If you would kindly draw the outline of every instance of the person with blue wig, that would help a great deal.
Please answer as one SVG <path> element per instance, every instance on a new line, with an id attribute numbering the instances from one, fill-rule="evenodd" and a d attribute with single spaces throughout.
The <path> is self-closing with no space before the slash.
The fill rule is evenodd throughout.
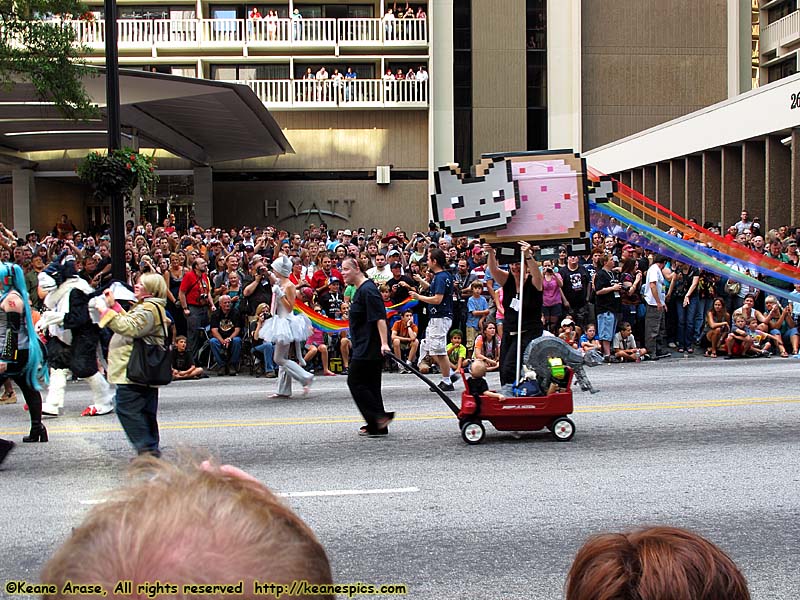
<path id="1" fill-rule="evenodd" d="M 42 423 L 42 399 L 39 391 L 43 383 L 47 383 L 47 371 L 41 345 L 34 329 L 31 310 L 24 275 L 20 267 L 12 263 L 2 262 L 0 266 L 0 382 L 10 378 L 16 383 L 22 392 L 28 407 L 31 423 L 30 435 L 23 437 L 23 442 L 48 442 L 47 430 Z M 0 444 L 0 463 L 4 459 L 13 446 L 13 442 L 3 441 Z"/>

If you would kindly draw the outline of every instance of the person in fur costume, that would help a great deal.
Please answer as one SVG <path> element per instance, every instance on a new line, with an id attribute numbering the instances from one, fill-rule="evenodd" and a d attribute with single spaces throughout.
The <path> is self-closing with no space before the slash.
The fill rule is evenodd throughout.
<path id="1" fill-rule="evenodd" d="M 43 409 L 43 415 L 57 416 L 63 406 L 68 374 L 72 371 L 73 376 L 88 380 L 95 402 L 83 410 L 81 416 L 94 416 L 108 414 L 114 410 L 114 392 L 104 376 L 98 370 L 98 360 L 99 328 L 90 318 L 88 307 L 89 299 L 97 293 L 84 279 L 78 277 L 73 256 L 62 254 L 38 275 L 40 297 L 43 293 L 45 310 L 36 326 L 38 332 L 48 332 L 47 352 L 50 369 L 50 383 Z"/>

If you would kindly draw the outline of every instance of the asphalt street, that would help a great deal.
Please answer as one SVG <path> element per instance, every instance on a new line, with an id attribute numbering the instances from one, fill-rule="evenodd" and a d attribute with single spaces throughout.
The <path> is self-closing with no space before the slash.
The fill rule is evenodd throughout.
<path id="1" fill-rule="evenodd" d="M 410 598 L 560 599 L 573 554 L 590 534 L 653 524 L 668 524 L 695 529 L 725 549 L 745 572 L 754 600 L 793 600 L 800 597 L 800 375 L 800 361 L 791 359 L 711 360 L 695 357 L 632 365 L 603 365 L 587 371 L 599 394 L 575 393 L 577 435 L 570 443 L 556 442 L 547 431 L 514 435 L 488 427 L 485 443 L 470 447 L 462 441 L 455 419 L 439 398 L 412 375 L 389 374 L 384 377 L 386 407 L 399 413 L 387 439 L 357 437 L 360 419 L 342 377 L 318 377 L 308 398 L 268 399 L 276 381 L 239 376 L 173 384 L 161 391 L 160 424 L 166 458 L 187 449 L 244 468 L 277 492 L 309 523 L 328 551 L 337 582 L 406 583 Z M 63 416 L 48 420 L 49 444 L 19 444 L 0 471 L 2 489 L 0 583 L 13 579 L 35 581 L 46 558 L 104 495 L 123 481 L 132 451 L 114 416 L 83 418 L 78 416 L 90 397 L 86 383 L 70 384 Z M 21 403 L 0 407 L 0 436 L 19 442 L 28 422 Z"/>

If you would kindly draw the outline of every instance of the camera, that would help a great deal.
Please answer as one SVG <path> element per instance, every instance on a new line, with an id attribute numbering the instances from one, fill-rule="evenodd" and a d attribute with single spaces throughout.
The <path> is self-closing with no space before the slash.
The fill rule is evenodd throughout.
<path id="1" fill-rule="evenodd" d="M 257 274 L 263 276 L 264 276 L 268 273 L 268 269 L 266 266 L 262 265 L 257 268 Z"/>
<path id="2" fill-rule="evenodd" d="M 198 302 L 202 305 L 204 305 L 208 303 L 208 299 L 209 295 L 206 293 L 200 293 L 198 296 Z"/>

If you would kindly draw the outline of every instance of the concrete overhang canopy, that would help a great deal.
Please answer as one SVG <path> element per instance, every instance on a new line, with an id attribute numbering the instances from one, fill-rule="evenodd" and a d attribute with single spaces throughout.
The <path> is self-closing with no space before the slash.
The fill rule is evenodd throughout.
<path id="1" fill-rule="evenodd" d="M 136 135 L 140 147 L 160 148 L 202 165 L 224 161 L 295 153 L 276 121 L 251 89 L 245 85 L 130 70 L 120 69 L 120 117 L 124 146 Z M 99 118 L 88 121 L 65 120 L 52 103 L 41 102 L 30 83 L 18 83 L 9 91 L 0 91 L 0 151 L 19 153 L 52 150 L 102 148 L 107 146 L 105 99 L 105 69 L 96 69 L 98 76 L 83 78 L 87 95 L 101 108 Z M 0 161 L 6 162 L 14 157 L 7 154 Z"/>

